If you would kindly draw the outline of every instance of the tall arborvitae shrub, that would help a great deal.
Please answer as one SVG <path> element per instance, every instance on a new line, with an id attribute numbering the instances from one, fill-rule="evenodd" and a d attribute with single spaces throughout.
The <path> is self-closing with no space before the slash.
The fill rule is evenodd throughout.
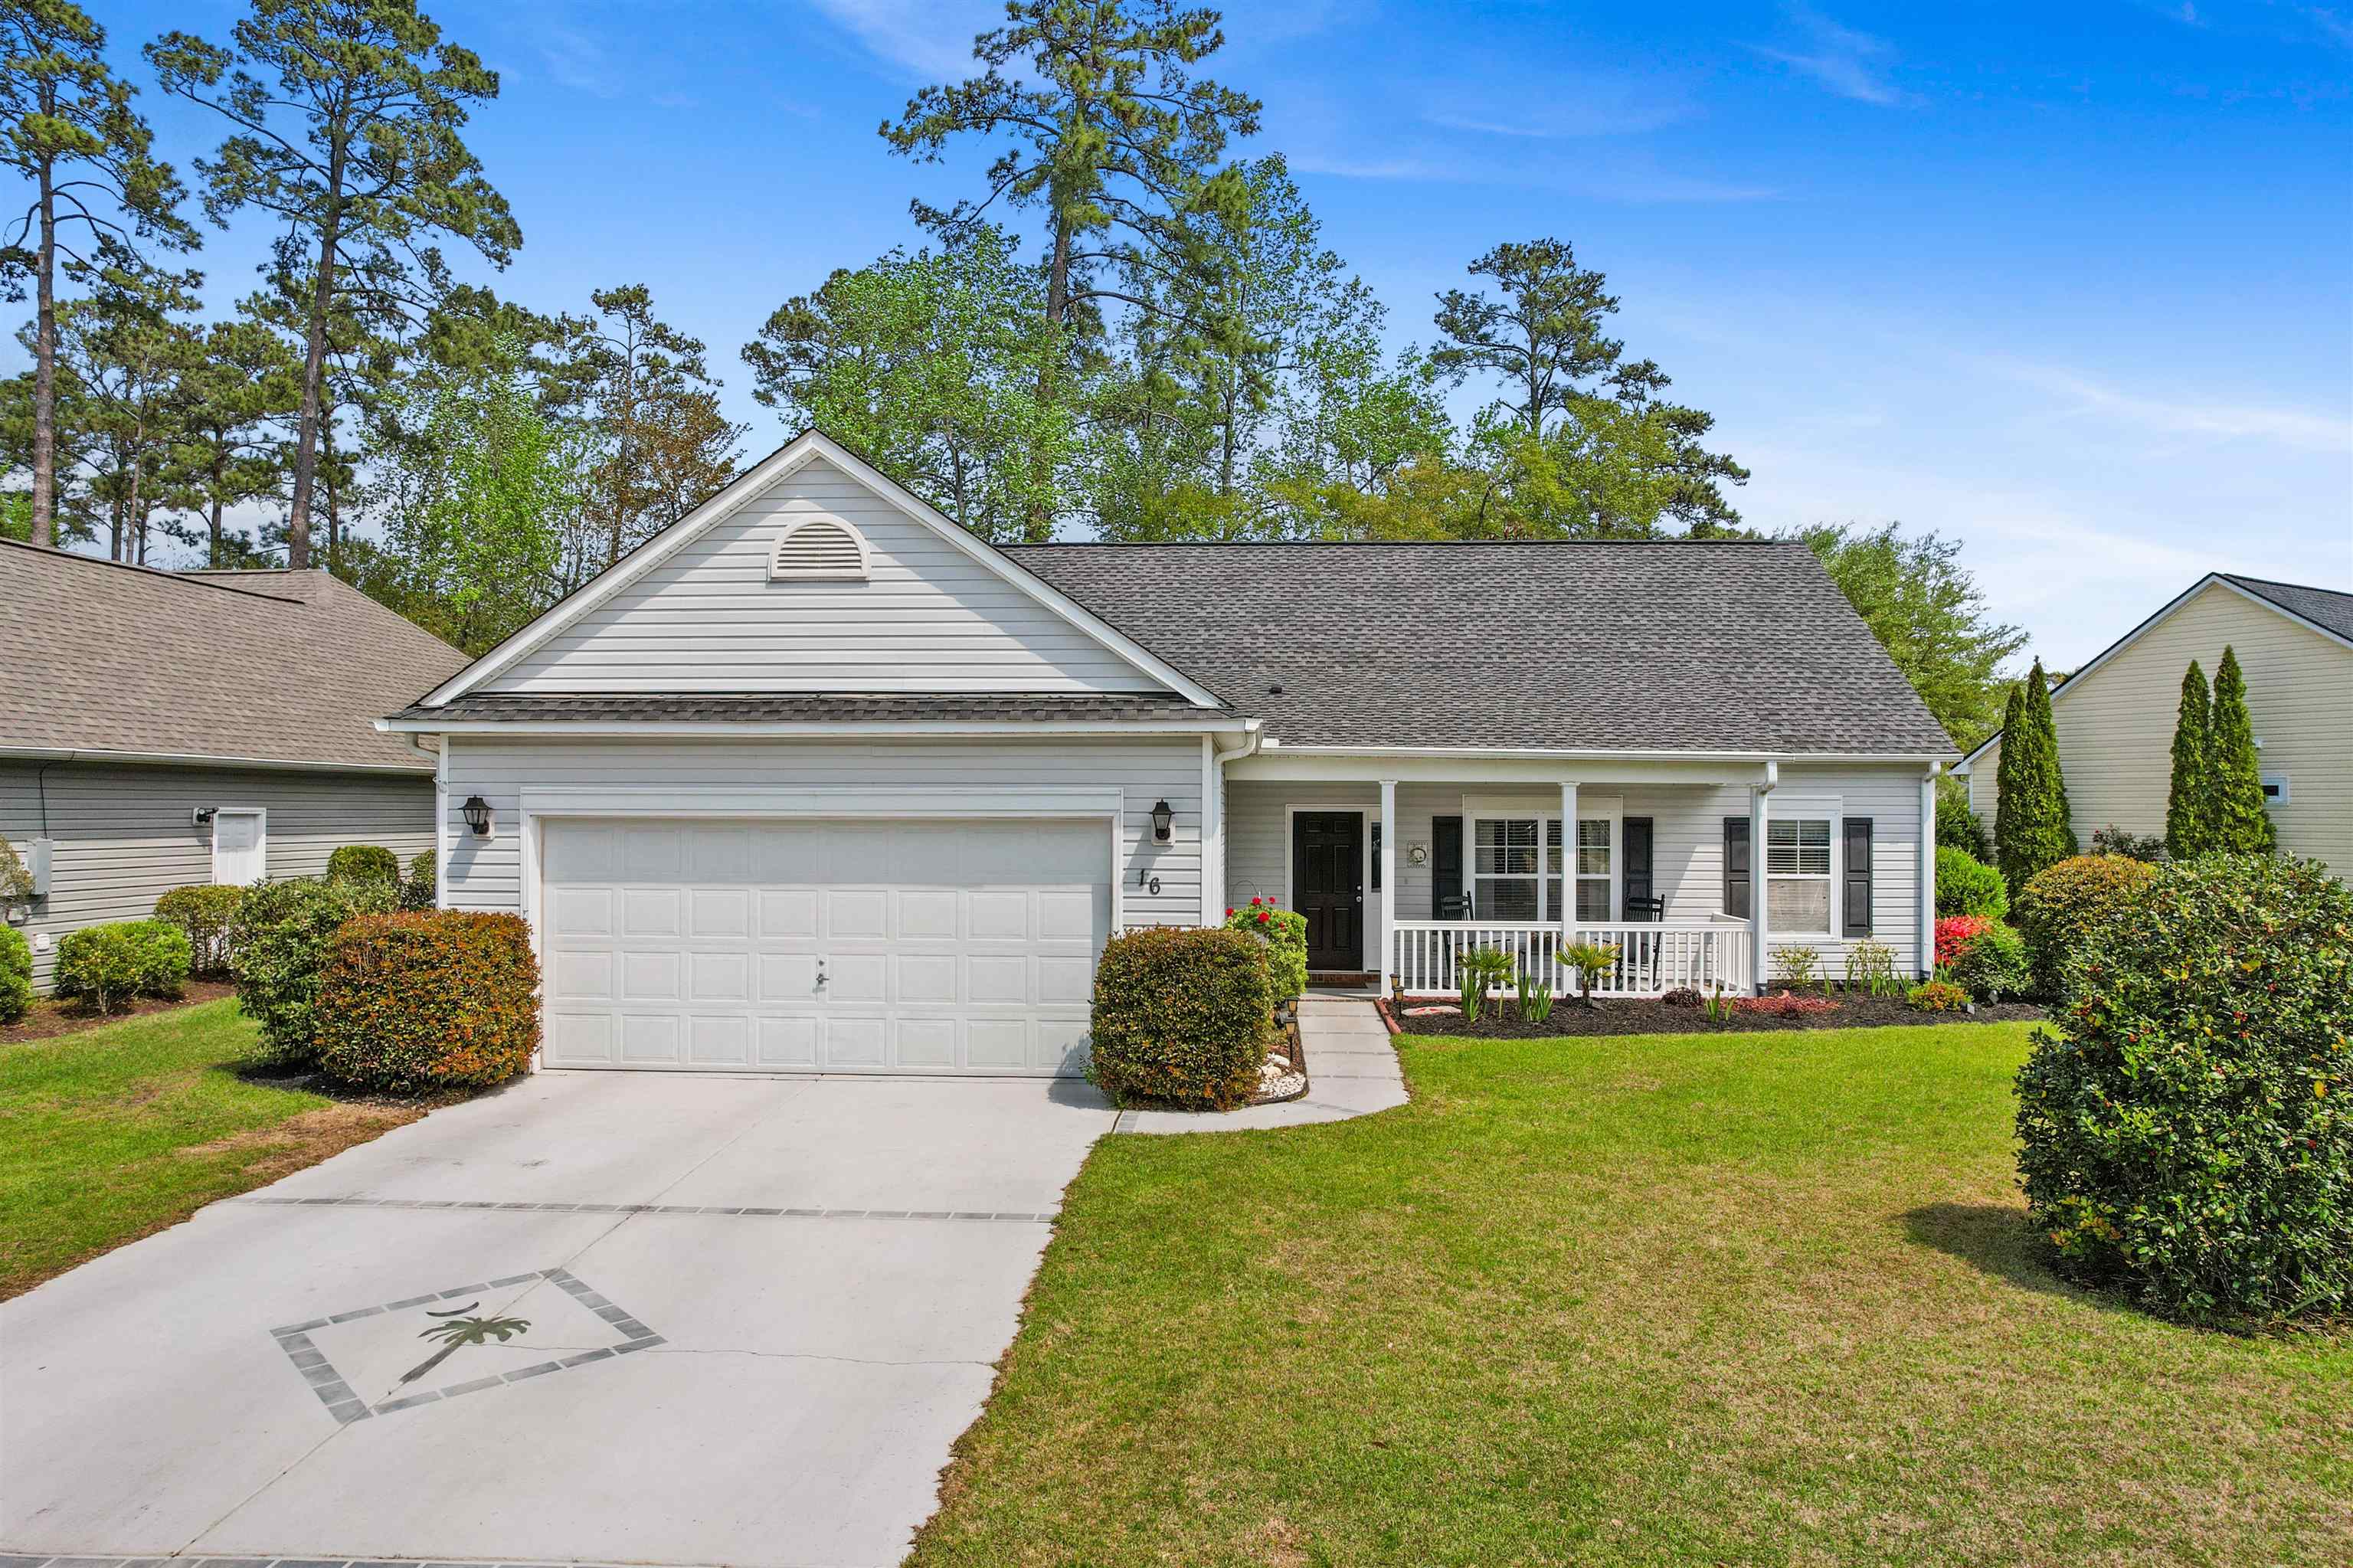
<path id="1" fill-rule="evenodd" d="M 2206 681 L 2200 664 L 2192 660 L 2183 677 L 2171 753 L 2171 779 L 2165 833 L 2167 853 L 2176 860 L 2187 860 L 2212 848 L 2211 785 L 2209 755 L 2211 708 Z"/>
<path id="2" fill-rule="evenodd" d="M 2032 666 L 2023 694 L 2014 694 L 2003 738 L 1997 807 L 1996 851 L 2001 871 L 2013 896 L 2027 880 L 2044 868 L 2074 854 L 2077 849 L 2060 763 L 2046 676 L 2038 659 Z"/>
<path id="3" fill-rule="evenodd" d="M 2227 645 L 2215 677 L 2208 750 L 2211 788 L 2211 803 L 2215 851 L 2235 853 L 2271 853 L 2276 850 L 2276 831 L 2265 805 L 2244 680 L 2233 649 Z"/>

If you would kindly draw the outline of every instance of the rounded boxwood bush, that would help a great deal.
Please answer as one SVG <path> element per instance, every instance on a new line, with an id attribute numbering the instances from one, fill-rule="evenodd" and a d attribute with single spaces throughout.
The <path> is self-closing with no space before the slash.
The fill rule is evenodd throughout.
<path id="1" fill-rule="evenodd" d="M 390 849 L 372 844 L 351 844 L 339 847 L 330 854 L 325 874 L 329 880 L 365 880 L 398 884 L 401 873 L 398 859 Z"/>
<path id="2" fill-rule="evenodd" d="M 1274 899 L 1253 896 L 1249 905 L 1227 910 L 1227 927 L 1245 931 L 1263 939 L 1267 945 L 1269 968 L 1278 1007 L 1303 996 L 1307 985 L 1306 918 L 1303 914 L 1281 908 Z"/>
<path id="3" fill-rule="evenodd" d="M 1198 1109 L 1229 1109 L 1254 1096 L 1272 1039 L 1275 991 L 1265 946 L 1238 929 L 1162 928 L 1133 931 L 1109 940 L 1097 967 L 1092 1013 L 1092 1079 L 1115 1098 L 1145 1098 Z"/>
<path id="4" fill-rule="evenodd" d="M 327 943 L 340 927 L 353 916 L 390 912 L 396 897 L 391 884 L 365 879 L 298 878 L 248 887 L 230 927 L 230 946 L 237 958 L 235 982 L 242 1009 L 259 1022 L 259 1059 L 268 1064 L 300 1065 L 312 1060 L 314 1049 L 311 1012 Z"/>
<path id="5" fill-rule="evenodd" d="M 2007 913 L 2010 899 L 2000 871 L 1965 852 L 1949 846 L 1939 846 L 1936 858 L 1936 907 L 1938 916 L 1974 916 L 1998 920 Z"/>
<path id="6" fill-rule="evenodd" d="M 227 974 L 231 967 L 230 928 L 246 889 L 231 885 L 195 885 L 170 889 L 155 902 L 153 917 L 176 926 L 188 938 L 191 949 L 191 974 L 205 977 Z"/>
<path id="7" fill-rule="evenodd" d="M 32 976 L 33 959 L 29 944 L 22 933 L 12 927 L 0 925 L 0 1025 L 21 1020 L 29 1010 L 33 997 Z"/>
<path id="8" fill-rule="evenodd" d="M 538 972 L 527 923 L 514 915 L 433 911 L 358 916 L 346 922 L 329 942 L 312 1012 L 319 1064 L 331 1076 L 381 1094 L 411 1095 L 494 1085 L 525 1071 L 539 1043 Z"/>
<path id="9" fill-rule="evenodd" d="M 399 885 L 399 906 L 403 910 L 415 911 L 434 909 L 438 900 L 438 882 L 435 851 L 421 851 L 410 860 L 406 874 Z"/>
<path id="10" fill-rule="evenodd" d="M 2040 1031 L 2018 1080 L 2021 1177 L 2031 1211 L 2073 1273 L 2125 1283 L 2148 1307 L 2197 1322 L 2226 1323 L 2353 1310 L 2353 893 L 2318 863 L 2249 855 L 2208 857 L 2158 867 L 2123 918 L 2097 928 L 2075 965 L 2062 1033 Z"/>
<path id="11" fill-rule="evenodd" d="M 1977 1000 L 1992 1002 L 2023 994 L 2031 984 L 2031 971 L 2025 942 L 2016 928 L 1998 921 L 1989 921 L 1981 931 L 1968 940 L 1951 967 L 1951 979 Z"/>
<path id="12" fill-rule="evenodd" d="M 103 923 L 69 933 L 59 941 L 52 981 L 58 995 L 85 1001 L 110 1013 L 138 994 L 174 999 L 181 994 L 189 973 L 191 951 L 186 935 L 167 921 L 152 920 Z"/>
<path id="13" fill-rule="evenodd" d="M 2058 997 L 2064 989 L 2068 961 L 2083 950 L 2094 931 L 2116 917 L 2154 876 L 2153 865 L 2124 855 L 2102 853 L 2073 857 L 2057 863 L 2031 877 L 2021 888 L 2012 912 L 2026 943 L 2036 989 L 2046 996 Z"/>

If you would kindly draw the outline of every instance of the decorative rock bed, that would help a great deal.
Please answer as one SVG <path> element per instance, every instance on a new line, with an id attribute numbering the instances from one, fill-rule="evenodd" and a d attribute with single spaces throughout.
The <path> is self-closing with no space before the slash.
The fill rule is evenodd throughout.
<path id="1" fill-rule="evenodd" d="M 1252 1106 L 1276 1104 L 1299 1098 L 1306 1095 L 1309 1086 L 1303 1048 L 1295 1015 L 1287 1011 L 1282 1019 L 1282 1039 L 1261 1067 L 1261 1089 L 1248 1103 Z"/>

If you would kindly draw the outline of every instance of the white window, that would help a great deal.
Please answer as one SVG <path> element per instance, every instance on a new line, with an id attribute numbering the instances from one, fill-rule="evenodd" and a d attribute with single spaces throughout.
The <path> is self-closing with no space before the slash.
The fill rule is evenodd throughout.
<path id="1" fill-rule="evenodd" d="M 212 822 L 212 881 L 217 885 L 248 885 L 262 881 L 266 874 L 266 811 L 260 809 L 225 808 L 216 810 Z"/>
<path id="2" fill-rule="evenodd" d="M 1473 818 L 1472 897 L 1476 918 L 1516 922 L 1550 922 L 1561 920 L 1564 909 L 1562 821 L 1556 816 Z M 1607 923 L 1613 917 L 1616 819 L 1604 817 L 1579 820 L 1575 882 L 1575 918 L 1581 922 Z M 1536 851 L 1540 833 L 1544 848 L 1540 875 Z"/>
<path id="3" fill-rule="evenodd" d="M 1829 819 L 1795 818 L 1767 820 L 1767 905 L 1768 926 L 1775 933 L 1829 933 L 1831 928 L 1832 888 L 1832 824 Z"/>
<path id="4" fill-rule="evenodd" d="M 2275 807 L 2291 801 L 2290 779 L 2285 772 L 2262 775 L 2262 789 L 2267 807 Z"/>

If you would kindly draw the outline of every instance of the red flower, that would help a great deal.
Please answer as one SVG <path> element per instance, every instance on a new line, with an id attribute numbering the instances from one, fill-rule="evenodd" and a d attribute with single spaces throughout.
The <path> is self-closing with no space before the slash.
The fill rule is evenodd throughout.
<path id="1" fill-rule="evenodd" d="M 1267 923 L 1271 917 L 1266 910 L 1261 910 L 1257 916 L 1259 923 L 1263 924 Z"/>
<path id="2" fill-rule="evenodd" d="M 1229 906 L 1225 912 L 1228 918 L 1229 918 L 1235 914 L 1235 910 L 1232 906 Z"/>

